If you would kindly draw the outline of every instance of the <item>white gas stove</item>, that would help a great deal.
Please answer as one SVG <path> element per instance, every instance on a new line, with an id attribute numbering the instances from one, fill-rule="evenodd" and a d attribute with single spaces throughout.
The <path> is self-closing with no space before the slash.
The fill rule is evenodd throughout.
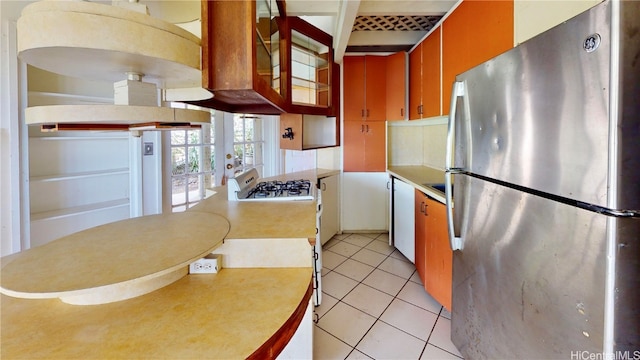
<path id="1" fill-rule="evenodd" d="M 268 181 L 260 181 L 257 170 L 253 168 L 238 175 L 234 178 L 228 180 L 227 186 L 228 192 L 228 201 L 303 201 L 316 200 L 316 243 L 311 252 L 313 267 L 313 283 L 314 281 L 313 301 L 315 306 L 320 305 L 322 292 L 321 278 L 322 260 L 322 247 L 320 233 L 320 226 L 322 210 L 322 204 L 321 193 L 316 190 L 317 188 L 315 183 L 307 179 L 302 179 L 283 181 L 272 180 Z"/>
<path id="2" fill-rule="evenodd" d="M 301 179 L 282 181 L 277 180 L 265 181 L 260 180 L 257 170 L 253 168 L 238 175 L 234 178 L 228 180 L 227 188 L 229 201 L 277 201 L 314 200 L 316 197 L 316 187 L 314 183 L 307 179 Z"/>

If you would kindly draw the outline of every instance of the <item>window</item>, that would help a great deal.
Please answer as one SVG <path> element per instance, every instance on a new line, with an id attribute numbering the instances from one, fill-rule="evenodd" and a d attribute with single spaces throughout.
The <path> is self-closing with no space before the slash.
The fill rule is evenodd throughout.
<path id="1" fill-rule="evenodd" d="M 265 119 L 261 116 L 246 114 L 234 114 L 212 111 L 212 125 L 202 125 L 202 129 L 182 129 L 170 131 L 170 174 L 165 175 L 170 183 L 171 212 L 179 212 L 191 208 L 200 201 L 214 194 L 212 188 L 222 184 L 224 175 L 229 177 L 250 168 L 256 168 L 261 176 L 273 176 L 276 172 L 278 160 L 277 121 L 271 118 Z M 225 170 L 225 164 L 233 164 L 230 170 Z M 183 104 L 171 104 L 177 108 Z M 216 170 L 216 156 L 219 166 Z"/>
<path id="2" fill-rule="evenodd" d="M 233 120 L 234 124 L 233 132 L 234 132 L 233 144 L 234 162 L 235 174 L 250 168 L 256 168 L 262 177 L 264 173 L 264 142 L 263 122 L 260 116 L 243 114 L 234 114 Z"/>
<path id="3" fill-rule="evenodd" d="M 212 194 L 211 188 L 214 182 L 215 168 L 214 126 L 203 125 L 201 129 L 171 130 L 171 202 L 172 212 L 183 211 L 193 206 L 203 199 Z"/>

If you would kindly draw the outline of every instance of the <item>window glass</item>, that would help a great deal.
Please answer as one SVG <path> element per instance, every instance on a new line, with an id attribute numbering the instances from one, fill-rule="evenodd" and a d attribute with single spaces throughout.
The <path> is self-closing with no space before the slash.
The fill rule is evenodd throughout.
<path id="1" fill-rule="evenodd" d="M 221 144 L 214 143 L 215 137 L 215 129 L 213 117 L 211 125 L 205 124 L 199 129 L 181 129 L 171 130 L 170 152 L 171 162 L 171 204 L 173 212 L 183 211 L 195 205 L 200 201 L 213 194 L 211 188 L 215 186 L 216 164 L 216 153 L 223 154 L 233 154 L 235 168 L 233 172 L 238 173 L 255 167 L 262 177 L 265 165 L 264 153 L 265 146 L 264 121 L 260 116 L 247 114 L 233 114 L 233 127 L 224 127 Z M 224 138 L 233 138 L 233 149 L 224 149 Z M 224 175 L 224 162 L 220 171 L 219 177 Z M 175 107 L 185 105 L 176 103 Z"/>
<path id="2" fill-rule="evenodd" d="M 215 160 L 214 127 L 209 124 L 203 124 L 199 129 L 183 129 L 171 130 L 171 202 L 172 212 L 183 211 L 195 205 L 201 200 L 213 194 L 211 188 L 214 183 L 215 169 Z"/>
<path id="3" fill-rule="evenodd" d="M 326 107 L 329 105 L 328 99 L 329 89 L 329 48 L 325 45 L 297 31 L 292 30 L 292 45 L 291 62 L 292 84 L 292 103 Z"/>
<path id="4" fill-rule="evenodd" d="M 235 173 L 239 173 L 250 168 L 256 168 L 262 177 L 264 165 L 264 144 L 263 121 L 259 116 L 244 114 L 236 114 L 234 117 L 234 157 Z"/>

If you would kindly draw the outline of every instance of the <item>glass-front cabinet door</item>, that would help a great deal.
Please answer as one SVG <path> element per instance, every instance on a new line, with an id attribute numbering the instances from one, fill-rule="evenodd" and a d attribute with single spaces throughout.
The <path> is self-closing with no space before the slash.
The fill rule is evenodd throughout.
<path id="1" fill-rule="evenodd" d="M 202 86 L 214 94 L 212 98 L 193 103 L 200 106 L 238 113 L 271 114 L 291 113 L 336 116 L 339 111 L 339 76 L 338 66 L 333 61 L 332 37 L 301 18 L 286 15 L 285 0 L 246 0 L 212 1 L 202 0 Z"/>
<path id="2" fill-rule="evenodd" d="M 329 107 L 329 47 L 309 37 L 296 30 L 292 30 L 291 62 L 292 100 L 293 104 L 325 107 Z"/>
<path id="3" fill-rule="evenodd" d="M 281 95 L 281 76 L 280 59 L 281 55 L 280 46 L 280 25 L 281 21 L 279 11 L 275 0 L 256 0 L 256 52 L 257 73 L 266 83 L 270 83 L 272 88 Z"/>

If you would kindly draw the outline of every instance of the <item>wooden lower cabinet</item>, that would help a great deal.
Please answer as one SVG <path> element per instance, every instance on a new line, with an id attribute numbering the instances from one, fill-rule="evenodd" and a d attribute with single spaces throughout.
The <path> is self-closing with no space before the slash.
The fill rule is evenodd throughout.
<path id="1" fill-rule="evenodd" d="M 430 198 L 420 191 L 416 190 L 415 198 L 416 214 L 415 226 L 416 236 L 416 265 L 418 273 L 425 287 L 426 291 L 448 310 L 451 311 L 452 278 L 452 252 L 449 243 L 445 205 Z"/>
<path id="2" fill-rule="evenodd" d="M 424 208 L 425 208 L 427 196 L 419 190 L 415 190 L 415 248 L 415 263 L 418 274 L 423 284 L 426 284 L 426 255 L 427 251 L 426 244 L 426 218 Z"/>

